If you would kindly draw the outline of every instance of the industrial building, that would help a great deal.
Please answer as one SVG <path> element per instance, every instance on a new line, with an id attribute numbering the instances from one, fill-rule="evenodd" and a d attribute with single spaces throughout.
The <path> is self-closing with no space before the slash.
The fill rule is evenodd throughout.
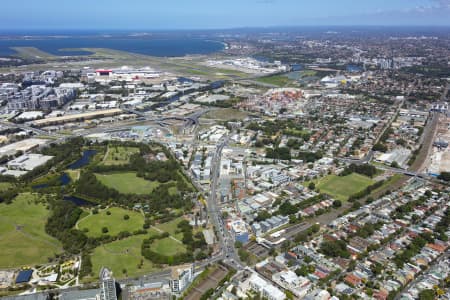
<path id="1" fill-rule="evenodd" d="M 390 164 L 394 163 L 392 162 L 397 162 L 399 166 L 403 167 L 406 166 L 407 161 L 411 154 L 411 150 L 404 148 L 396 148 L 390 152 L 381 154 L 376 157 L 376 161 L 383 163 Z"/>
<path id="2" fill-rule="evenodd" d="M 48 140 L 33 138 L 29 138 L 31 139 L 27 139 L 16 142 L 2 147 L 0 147 L 0 157 L 6 155 L 13 155 L 17 153 L 18 151 L 25 152 L 29 151 L 30 150 L 35 149 L 47 143 L 49 141 Z"/>
<path id="3" fill-rule="evenodd" d="M 81 122 L 86 120 L 98 118 L 103 117 L 118 115 L 122 113 L 122 109 L 109 109 L 105 110 L 100 110 L 89 112 L 82 113 L 78 114 L 73 114 L 57 117 L 48 118 L 44 119 L 37 120 L 30 122 L 31 125 L 39 127 L 62 124 L 72 122 L 77 122 L 75 121 Z"/>
<path id="4" fill-rule="evenodd" d="M 42 165 L 43 165 L 49 161 L 54 157 L 52 156 L 47 156 L 39 154 L 25 154 L 23 155 L 18 157 L 12 160 L 7 163 L 7 167 L 12 170 L 29 171 L 30 171 Z"/>

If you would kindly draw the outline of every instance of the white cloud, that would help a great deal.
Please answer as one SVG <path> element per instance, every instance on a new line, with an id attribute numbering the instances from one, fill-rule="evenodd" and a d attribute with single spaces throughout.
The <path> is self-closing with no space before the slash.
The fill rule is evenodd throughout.
<path id="1" fill-rule="evenodd" d="M 434 4 L 433 8 L 444 9 L 450 9 L 450 0 L 433 0 Z"/>
<path id="2" fill-rule="evenodd" d="M 450 8 L 450 0 L 435 0 L 435 2 L 437 2 L 439 6 L 439 7 Z"/>

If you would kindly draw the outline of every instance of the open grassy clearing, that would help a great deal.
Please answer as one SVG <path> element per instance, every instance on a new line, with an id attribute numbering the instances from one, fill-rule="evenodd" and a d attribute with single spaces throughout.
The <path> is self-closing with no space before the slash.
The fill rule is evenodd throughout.
<path id="1" fill-rule="evenodd" d="M 154 241 L 151 246 L 152 251 L 154 251 L 162 255 L 168 256 L 172 256 L 186 252 L 186 247 L 181 243 L 169 237 L 168 238 L 160 239 Z"/>
<path id="2" fill-rule="evenodd" d="M 249 76 L 249 74 L 242 72 L 238 70 L 222 68 L 218 68 L 210 66 L 205 65 L 202 60 L 194 60 L 190 59 L 188 60 L 181 58 L 177 57 L 170 60 L 170 63 L 174 64 L 175 62 L 180 72 L 188 73 L 193 75 L 206 76 L 214 76 L 214 75 L 218 78 L 238 77 L 242 77 L 244 78 Z"/>
<path id="3" fill-rule="evenodd" d="M 148 181 L 144 179 L 137 176 L 135 172 L 117 172 L 119 173 L 96 174 L 97 179 L 103 184 L 120 192 L 124 194 L 148 194 L 152 192 L 156 188 L 159 186 L 159 182 L 155 181 Z"/>
<path id="4" fill-rule="evenodd" d="M 168 191 L 170 195 L 175 195 L 179 192 L 178 191 L 177 187 L 170 187 L 168 190 Z"/>
<path id="5" fill-rule="evenodd" d="M 193 185 L 179 169 L 178 171 L 177 171 L 180 176 L 187 186 L 189 186 L 192 190 L 196 190 L 196 189 Z"/>
<path id="6" fill-rule="evenodd" d="M 9 189 L 9 188 L 13 186 L 11 183 L 7 182 L 0 182 L 0 191 L 4 191 Z"/>
<path id="7" fill-rule="evenodd" d="M 0 247 L 1 251 L 0 260 L 0 268 L 6 268 L 24 266 L 29 266 L 48 262 L 48 258 L 53 256 L 57 253 L 63 252 L 60 242 L 47 234 L 45 230 L 46 221 L 50 213 L 43 204 L 35 204 L 35 201 L 39 199 L 38 196 L 28 193 L 18 195 L 11 204 L 0 204 Z"/>
<path id="8" fill-rule="evenodd" d="M 243 77 L 248 77 L 249 75 L 249 73 L 247 73 L 240 71 L 231 69 L 219 68 L 211 68 L 214 69 L 219 73 L 221 73 L 229 75 L 233 75 Z"/>
<path id="9" fill-rule="evenodd" d="M 12 49 L 16 51 L 17 52 L 15 55 L 26 58 L 30 58 L 37 59 L 35 58 L 50 60 L 56 59 L 56 56 L 38 49 L 34 47 L 13 47 Z"/>
<path id="10" fill-rule="evenodd" d="M 184 219 L 183 217 L 179 217 L 169 222 L 156 225 L 154 227 L 164 232 L 167 232 L 172 236 L 179 240 L 183 239 L 183 235 L 180 231 L 179 233 L 178 224 Z"/>
<path id="11" fill-rule="evenodd" d="M 393 190 L 397 189 L 396 185 L 402 180 L 404 180 L 405 176 L 406 175 L 399 174 L 395 174 L 385 181 L 382 186 L 372 191 L 371 195 L 378 195 L 379 193 L 389 189 L 391 186 L 393 189 Z"/>
<path id="12" fill-rule="evenodd" d="M 201 75 L 205 76 L 209 74 L 209 73 L 202 71 L 194 69 L 184 69 L 186 70 L 182 70 L 185 72 L 192 75 Z"/>
<path id="13" fill-rule="evenodd" d="M 107 165 L 121 165 L 129 163 L 130 159 L 130 157 L 134 154 L 139 153 L 139 148 L 135 147 L 112 146 L 111 147 L 111 144 L 108 148 L 104 158 L 102 164 Z"/>
<path id="14" fill-rule="evenodd" d="M 301 70 L 301 75 L 304 77 L 310 77 L 315 76 L 317 75 L 317 71 L 313 70 L 303 70 L 302 72 Z"/>
<path id="15" fill-rule="evenodd" d="M 301 136 L 306 135 L 310 133 L 308 130 L 300 130 L 292 128 L 289 128 L 284 130 L 284 134 L 292 136 Z"/>
<path id="16" fill-rule="evenodd" d="M 103 226 L 109 229 L 107 234 L 114 236 L 123 231 L 127 231 L 131 233 L 134 231 L 139 230 L 143 228 L 144 220 L 143 215 L 139 212 L 126 210 L 121 208 L 113 207 L 106 209 L 102 210 L 97 214 L 91 214 L 82 219 L 78 223 L 78 228 L 81 230 L 87 229 L 88 231 L 86 234 L 91 237 L 98 237 L 103 235 L 102 230 Z M 129 216 L 128 220 L 123 219 L 125 215 Z M 108 212 L 112 213 L 109 215 L 106 213 Z"/>
<path id="17" fill-rule="evenodd" d="M 50 173 L 45 175 L 44 175 L 33 180 L 32 185 L 47 184 L 47 183 L 55 180 L 59 178 L 61 176 L 58 174 L 54 173 Z"/>
<path id="18" fill-rule="evenodd" d="M 78 180 L 80 176 L 80 170 L 65 170 L 64 172 L 69 176 L 72 182 L 74 182 Z"/>
<path id="19" fill-rule="evenodd" d="M 210 79 L 225 79 L 236 76 L 247 77 L 247 74 L 236 71 L 223 71 L 216 68 L 208 67 L 204 65 L 203 58 L 195 59 L 183 57 L 172 58 L 156 57 L 111 49 L 101 48 L 84 48 L 68 49 L 66 50 L 87 51 L 93 53 L 92 55 L 82 56 L 84 60 L 69 62 L 65 61 L 57 66 L 55 66 L 55 62 L 62 61 L 62 57 L 53 55 L 34 48 L 18 47 L 19 55 L 25 57 L 34 58 L 38 57 L 45 62 L 27 65 L 28 70 L 54 69 L 59 70 L 71 68 L 84 68 L 88 63 L 91 68 L 103 68 L 106 62 L 110 68 L 120 67 L 126 65 L 151 65 L 158 69 L 163 69 L 169 72 L 187 76 L 198 75 Z M 21 71 L 21 67 L 7 67 L 0 68 L 0 72 L 17 72 Z M 217 75 L 218 71 L 225 75 Z"/>
<path id="20" fill-rule="evenodd" d="M 293 86 L 291 85 L 295 82 L 292 80 L 284 75 L 272 75 L 274 76 L 261 77 L 256 79 L 256 81 L 267 84 L 269 84 L 281 87 L 288 86 Z"/>
<path id="21" fill-rule="evenodd" d="M 202 116 L 202 118 L 207 119 L 220 120 L 225 121 L 235 119 L 241 120 L 246 118 L 249 115 L 247 113 L 231 108 L 217 108 L 219 109 L 214 109 L 208 112 Z"/>
<path id="22" fill-rule="evenodd" d="M 342 176 L 330 175 L 325 177 L 316 182 L 316 187 L 323 193 L 327 194 L 336 199 L 343 201 L 347 201 L 350 196 L 359 192 L 363 190 L 369 186 L 375 183 L 375 181 L 365 176 L 358 174 L 354 173 L 346 176 Z"/>
<path id="23" fill-rule="evenodd" d="M 93 266 L 93 272 L 96 276 L 103 266 L 107 267 L 112 270 L 115 278 L 135 277 L 156 271 L 157 269 L 150 261 L 141 256 L 141 247 L 143 239 L 149 238 L 147 235 L 137 235 L 121 240 L 116 241 L 97 247 L 93 252 L 91 258 Z M 141 259 L 143 263 L 140 268 L 137 266 L 141 263 Z M 122 272 L 125 268 L 126 274 Z"/>

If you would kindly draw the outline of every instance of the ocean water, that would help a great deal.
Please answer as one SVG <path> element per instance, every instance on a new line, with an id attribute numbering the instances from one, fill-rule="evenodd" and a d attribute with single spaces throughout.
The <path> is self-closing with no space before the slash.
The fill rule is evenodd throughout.
<path id="1" fill-rule="evenodd" d="M 98 36 L 86 37 L 77 37 L 73 36 L 59 37 L 37 37 L 7 39 L 5 38 L 0 38 L 0 56 L 10 56 L 16 54 L 14 47 L 33 47 L 45 52 L 55 55 L 62 56 L 70 56 L 89 55 L 89 52 L 78 50 L 80 48 L 103 48 L 124 51 L 139 54 L 162 57 L 170 57 L 183 56 L 191 54 L 209 54 L 223 50 L 224 46 L 221 42 L 203 39 L 193 38 L 161 38 L 155 39 L 147 37 L 102 37 Z"/>

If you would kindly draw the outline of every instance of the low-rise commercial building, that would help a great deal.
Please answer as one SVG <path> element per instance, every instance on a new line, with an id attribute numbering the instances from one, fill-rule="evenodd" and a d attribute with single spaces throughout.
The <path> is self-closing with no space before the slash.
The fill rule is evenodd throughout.
<path id="1" fill-rule="evenodd" d="M 261 295 L 262 298 L 265 298 L 269 300 L 282 300 L 286 299 L 286 297 L 285 293 L 255 273 L 253 273 L 250 278 L 249 281 L 250 288 L 254 291 Z"/>

